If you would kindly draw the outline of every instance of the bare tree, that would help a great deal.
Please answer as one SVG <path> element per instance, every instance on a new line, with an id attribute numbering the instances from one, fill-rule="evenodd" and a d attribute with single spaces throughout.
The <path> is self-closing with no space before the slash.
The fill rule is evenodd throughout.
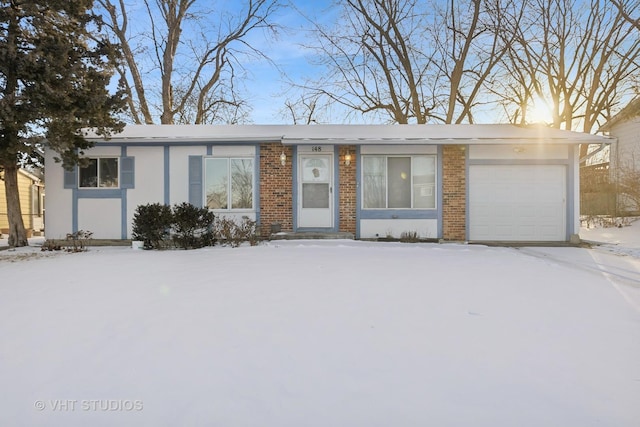
<path id="1" fill-rule="evenodd" d="M 633 92 L 633 80 L 640 68 L 640 39 L 637 32 L 622 15 L 619 9 L 609 2 L 593 0 L 586 4 L 572 0 L 534 0 L 529 2 L 525 21 L 510 34 L 514 41 L 512 50 L 506 58 L 505 67 L 510 76 L 502 85 L 505 103 L 512 119 L 525 116 L 527 106 L 534 97 L 542 98 L 551 107 L 552 127 L 591 132 L 597 130 L 600 125 L 609 118 L 616 105 Z M 630 13 L 639 13 L 638 1 L 624 2 L 626 7 L 635 4 L 632 9 L 624 8 Z M 583 156 L 587 153 L 588 146 L 580 148 Z"/>
<path id="2" fill-rule="evenodd" d="M 488 95 L 486 87 L 490 79 L 495 76 L 504 56 L 510 51 L 511 39 L 508 35 L 515 28 L 520 26 L 524 9 L 521 2 L 513 1 L 493 1 L 473 0 L 468 6 L 451 0 L 445 9 L 434 5 L 440 17 L 430 27 L 438 54 L 434 63 L 442 76 L 439 86 L 446 90 L 441 98 L 444 99 L 444 113 L 443 122 L 450 123 L 474 122 L 473 111 L 475 105 L 493 103 L 494 99 Z"/>
<path id="3" fill-rule="evenodd" d="M 421 37 L 420 17 L 417 11 L 416 0 L 387 1 L 383 0 L 346 0 L 342 5 L 342 18 L 333 29 L 316 24 L 315 29 L 318 44 L 312 47 L 318 52 L 319 64 L 326 68 L 326 74 L 316 81 L 311 82 L 303 89 L 317 97 L 322 97 L 344 106 L 349 110 L 399 123 L 417 122 L 426 123 L 429 114 L 426 105 L 432 106 L 432 102 L 429 95 L 423 92 L 424 85 L 422 79 L 428 78 L 422 69 L 430 62 L 429 52 L 422 49 L 417 39 Z"/>
<path id="4" fill-rule="evenodd" d="M 318 94 L 311 94 L 306 97 L 303 93 L 295 101 L 289 100 L 285 101 L 285 107 L 281 109 L 281 116 L 286 119 L 291 119 L 292 123 L 296 125 L 301 124 L 307 125 L 326 122 L 330 122 L 330 112 L 327 111 L 327 103 L 322 102 L 322 95 Z"/>
<path id="5" fill-rule="evenodd" d="M 610 0 L 618 9 L 623 18 L 627 21 L 637 29 L 640 30 L 640 17 L 636 18 L 635 19 L 631 17 L 632 10 L 637 10 L 639 6 L 638 1 L 632 2 L 631 3 L 620 0 Z"/>
<path id="6" fill-rule="evenodd" d="M 353 112 L 359 112 L 372 118 L 397 123 L 427 123 L 433 121 L 448 123 L 474 122 L 472 110 L 479 102 L 488 102 L 483 97 L 483 89 L 502 56 L 508 52 L 508 38 L 501 36 L 515 15 L 520 2 L 476 0 L 464 5 L 454 1 L 442 6 L 438 1 L 398 0 L 347 0 L 341 4 L 343 8 L 340 21 L 332 29 L 315 24 L 316 40 L 315 49 L 326 72 L 320 79 L 301 86 L 305 92 L 323 96 Z"/>
<path id="7" fill-rule="evenodd" d="M 144 10 L 137 10 L 133 21 L 130 14 L 131 8 L 122 0 L 95 0 L 108 16 L 108 30 L 121 46 L 124 60 L 119 69 L 121 76 L 125 81 L 130 94 L 132 119 L 137 123 L 154 123 L 154 113 L 159 116 L 161 124 L 171 124 L 177 121 L 187 121 L 197 124 L 229 119 L 240 120 L 246 105 L 238 94 L 236 68 L 242 68 L 241 57 L 264 57 L 263 53 L 249 43 L 249 35 L 256 31 L 277 29 L 268 19 L 279 6 L 278 0 L 247 0 L 241 5 L 230 3 L 231 8 L 227 13 L 208 10 L 203 6 L 206 2 L 195 0 L 143 0 Z"/>

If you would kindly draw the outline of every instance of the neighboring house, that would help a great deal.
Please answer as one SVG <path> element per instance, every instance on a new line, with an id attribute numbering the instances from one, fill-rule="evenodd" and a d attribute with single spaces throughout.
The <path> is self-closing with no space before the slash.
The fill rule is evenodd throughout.
<path id="1" fill-rule="evenodd" d="M 19 195 L 23 222 L 29 237 L 33 235 L 41 235 L 44 230 L 44 185 L 41 178 L 37 174 L 37 172 L 30 172 L 24 169 L 19 169 L 18 176 Z M 0 234 L 5 235 L 9 233 L 9 229 L 3 172 L 0 172 Z"/>
<path id="2" fill-rule="evenodd" d="M 457 241 L 574 241 L 579 231 L 579 143 L 602 144 L 610 141 L 605 137 L 541 127 L 522 127 L 511 125 L 252 125 L 217 126 L 197 125 L 132 125 L 108 140 L 96 139 L 96 147 L 84 151 L 90 166 L 67 171 L 53 161 L 53 153 L 46 152 L 47 207 L 47 237 L 59 238 L 78 230 L 90 230 L 95 238 L 131 239 L 132 219 L 137 205 L 157 202 L 171 205 L 183 202 L 208 207 L 218 215 L 238 218 L 246 216 L 258 221 L 263 238 L 279 228 L 284 232 L 349 233 L 360 239 L 400 237 L 403 232 L 415 232 L 423 238 Z"/>
<path id="3" fill-rule="evenodd" d="M 640 96 L 632 101 L 616 115 L 603 126 L 600 130 L 606 132 L 612 137 L 616 138 L 617 142 L 611 145 L 609 163 L 609 170 L 611 182 L 615 185 L 628 178 L 630 173 L 640 174 Z M 640 207 L 637 202 L 622 194 L 618 196 L 617 208 L 619 213 L 632 212 L 640 212 Z M 636 191 L 640 194 L 640 188 Z"/>

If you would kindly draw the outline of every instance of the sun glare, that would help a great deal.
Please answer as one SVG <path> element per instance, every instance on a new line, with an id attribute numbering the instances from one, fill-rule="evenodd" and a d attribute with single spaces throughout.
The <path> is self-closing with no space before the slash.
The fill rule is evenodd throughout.
<path id="1" fill-rule="evenodd" d="M 552 115 L 550 106 L 541 98 L 536 98 L 529 108 L 528 117 L 528 122 L 533 123 L 548 123 L 552 122 Z"/>

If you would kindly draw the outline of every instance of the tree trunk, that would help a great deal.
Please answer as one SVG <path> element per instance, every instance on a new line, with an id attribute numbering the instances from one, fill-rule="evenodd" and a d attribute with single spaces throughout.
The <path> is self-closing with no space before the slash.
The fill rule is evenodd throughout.
<path id="1" fill-rule="evenodd" d="M 18 178 L 18 166 L 14 163 L 5 162 L 3 165 L 4 172 L 5 192 L 6 196 L 9 230 L 9 236 L 8 243 L 10 247 L 17 247 L 28 246 L 27 233 L 23 221 L 19 197 Z"/>

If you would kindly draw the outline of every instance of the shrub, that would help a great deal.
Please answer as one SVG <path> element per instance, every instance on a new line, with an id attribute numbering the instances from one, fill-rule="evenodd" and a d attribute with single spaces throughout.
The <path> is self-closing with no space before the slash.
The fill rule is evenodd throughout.
<path id="1" fill-rule="evenodd" d="M 243 241 L 247 241 L 252 246 L 258 245 L 259 239 L 257 222 L 253 220 L 246 216 L 242 216 L 242 222 L 238 226 L 239 232 L 239 236 Z"/>
<path id="2" fill-rule="evenodd" d="M 184 249 L 195 248 L 200 248 L 206 246 L 213 245 L 215 242 L 213 230 L 214 214 L 205 208 L 200 208 L 188 203 L 177 204 L 173 207 L 172 238 L 176 245 Z"/>
<path id="3" fill-rule="evenodd" d="M 243 242 L 249 242 L 251 246 L 255 246 L 259 241 L 257 222 L 252 220 L 248 216 L 243 216 L 242 221 L 238 223 L 232 219 L 224 218 L 218 218 L 216 221 L 216 235 L 220 241 L 233 247 L 238 247 Z"/>
<path id="4" fill-rule="evenodd" d="M 411 243 L 415 243 L 420 241 L 420 237 L 417 231 L 405 231 L 401 233 L 400 240 L 402 242 Z"/>
<path id="5" fill-rule="evenodd" d="M 66 249 L 69 252 L 81 252 L 85 250 L 87 242 L 91 239 L 93 234 L 91 231 L 79 230 L 78 232 L 72 233 L 67 234 L 66 238 L 68 243 Z"/>
<path id="6" fill-rule="evenodd" d="M 52 240 L 46 239 L 41 248 L 41 251 L 58 251 L 62 249 L 62 245 L 54 240 Z"/>
<path id="7" fill-rule="evenodd" d="M 165 247 L 165 242 L 169 235 L 173 219 L 171 207 L 157 203 L 152 204 L 140 205 L 136 208 L 133 220 L 133 239 L 143 241 L 145 249 L 157 249 Z"/>

